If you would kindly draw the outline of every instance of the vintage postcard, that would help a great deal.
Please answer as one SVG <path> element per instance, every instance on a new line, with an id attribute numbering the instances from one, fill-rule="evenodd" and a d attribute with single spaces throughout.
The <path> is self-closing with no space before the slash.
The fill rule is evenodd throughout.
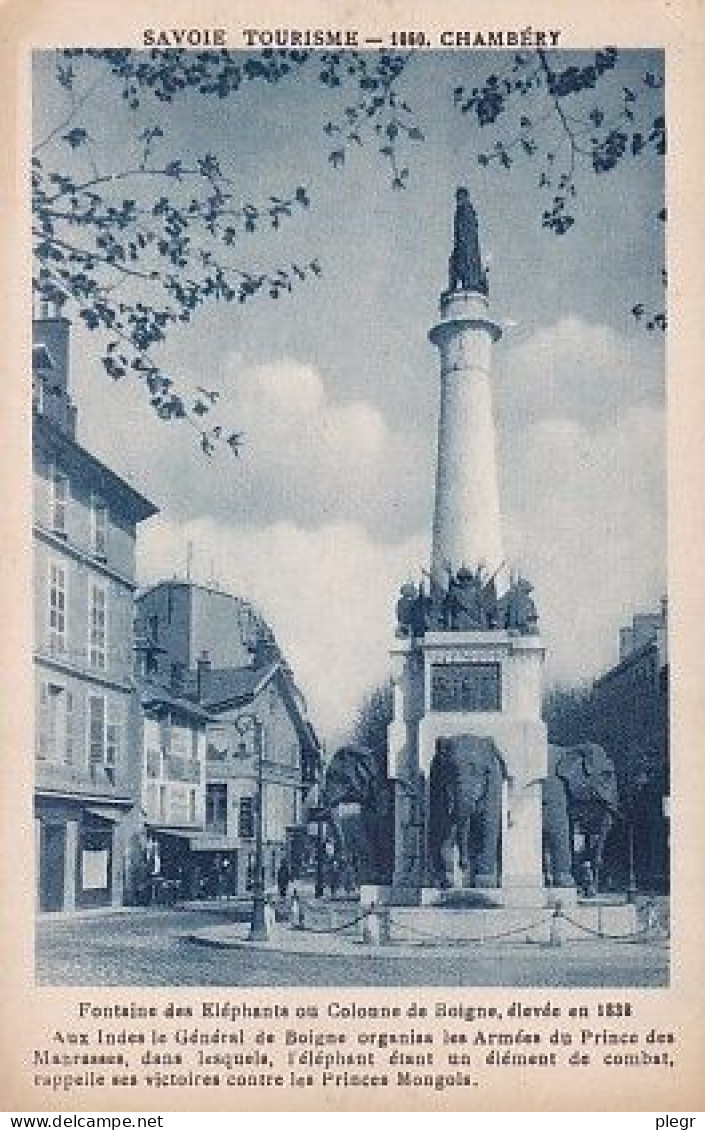
<path id="1" fill-rule="evenodd" d="M 6 521 L 2 864 L 2 1100 L 9 1111 L 349 1109 L 693 1111 L 702 1108 L 702 748 L 701 567 L 702 143 L 698 128 L 703 51 L 698 4 L 459 4 L 243 3 L 233 5 L 52 3 L 1 7 L 5 130 L 6 389 L 2 465 Z"/>

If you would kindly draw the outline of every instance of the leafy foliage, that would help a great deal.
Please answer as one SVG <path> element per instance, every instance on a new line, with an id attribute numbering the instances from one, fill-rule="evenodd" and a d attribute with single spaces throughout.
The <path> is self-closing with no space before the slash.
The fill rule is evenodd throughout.
<path id="1" fill-rule="evenodd" d="M 392 189 L 406 189 L 411 176 L 410 151 L 426 139 L 402 87 L 416 53 L 338 51 L 266 50 L 256 55 L 226 51 L 98 49 L 68 48 L 55 53 L 54 76 L 66 108 L 62 118 L 33 148 L 31 171 L 35 292 L 41 297 L 64 303 L 100 338 L 102 367 L 114 381 L 130 376 L 142 382 L 153 410 L 164 420 L 186 420 L 195 428 L 206 455 L 221 441 L 238 454 L 241 433 L 208 422 L 218 394 L 202 389 L 187 397 L 179 381 L 160 364 L 159 351 L 173 329 L 192 322 L 202 308 L 215 303 L 246 303 L 261 296 L 277 300 L 322 271 L 317 257 L 261 271 L 248 263 L 247 237 L 266 229 L 277 231 L 311 206 L 311 189 L 302 183 L 262 199 L 245 199 L 218 153 L 171 153 L 167 134 L 168 106 L 187 97 L 234 99 L 251 83 L 269 85 L 306 78 L 330 91 L 331 117 L 321 124 L 330 166 L 344 170 L 355 150 L 370 145 L 386 167 Z M 662 77 L 646 72 L 638 89 L 623 86 L 617 110 L 585 100 L 618 72 L 620 57 L 615 47 L 595 52 L 586 65 L 561 64 L 557 52 L 508 53 L 506 69 L 473 86 L 457 86 L 452 97 L 456 107 L 482 130 L 500 125 L 503 132 L 476 157 L 481 166 L 510 170 L 520 158 L 538 163 L 537 188 L 548 197 L 540 222 L 547 230 L 562 237 L 575 225 L 578 167 L 603 176 L 627 161 L 666 153 L 665 122 L 660 108 Z M 89 104 L 116 94 L 130 117 L 135 141 L 133 158 L 110 153 L 90 131 Z M 665 311 L 648 312 L 637 302 L 632 315 L 649 330 L 666 328 Z"/>
<path id="2" fill-rule="evenodd" d="M 462 114 L 473 114 L 481 127 L 494 124 L 500 116 L 508 113 L 516 100 L 533 96 L 539 114 L 521 112 L 517 129 L 495 143 L 493 148 L 478 155 L 480 165 L 486 166 L 493 162 L 508 171 L 520 156 L 539 159 L 538 188 L 552 197 L 542 216 L 543 226 L 557 235 L 565 235 L 575 223 L 576 173 L 579 162 L 586 163 L 596 175 L 611 172 L 626 158 L 641 155 L 651 149 L 659 156 L 664 156 L 666 149 L 665 118 L 658 111 L 645 130 L 637 124 L 637 112 L 640 102 L 651 102 L 647 95 L 662 88 L 662 79 L 651 71 L 643 75 L 641 93 L 625 85 L 621 91 L 621 103 L 610 117 L 604 108 L 594 105 L 588 109 L 583 99 L 578 115 L 572 111 L 572 104 L 576 97 L 596 89 L 603 78 L 618 67 L 619 54 L 616 48 L 610 47 L 594 53 L 592 62 L 583 66 L 557 67 L 545 51 L 515 55 L 505 75 L 490 75 L 483 85 L 469 90 L 461 86 L 454 91 L 455 102 Z M 665 328 L 665 317 L 647 328 Z M 541 142 L 540 130 L 549 138 Z"/>
<path id="3" fill-rule="evenodd" d="M 387 729 L 392 719 L 392 690 L 390 682 L 386 682 L 370 691 L 359 708 L 352 728 L 352 741 L 371 750 L 379 761 L 383 774 L 386 775 Z"/>

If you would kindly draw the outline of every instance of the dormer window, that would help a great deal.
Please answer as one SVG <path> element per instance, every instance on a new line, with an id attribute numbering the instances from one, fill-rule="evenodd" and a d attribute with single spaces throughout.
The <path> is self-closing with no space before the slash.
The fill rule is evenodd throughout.
<path id="1" fill-rule="evenodd" d="M 55 467 L 52 469 L 51 480 L 50 516 L 53 531 L 65 536 L 67 531 L 67 509 L 69 493 L 69 485 L 67 476 Z"/>
<path id="2" fill-rule="evenodd" d="M 94 497 L 92 501 L 91 520 L 91 542 L 93 553 L 98 557 L 107 558 L 108 524 L 108 508 L 103 500 Z"/>

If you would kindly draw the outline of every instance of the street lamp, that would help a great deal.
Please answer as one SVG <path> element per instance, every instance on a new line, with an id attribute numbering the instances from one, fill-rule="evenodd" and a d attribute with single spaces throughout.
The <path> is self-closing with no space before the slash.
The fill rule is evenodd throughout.
<path id="1" fill-rule="evenodd" d="M 316 873 L 314 897 L 318 899 L 322 898 L 324 894 L 324 852 L 325 848 L 324 837 L 324 821 L 319 817 L 317 824 L 316 851 Z"/>
<path id="2" fill-rule="evenodd" d="M 631 903 L 635 901 L 637 892 L 637 885 L 635 867 L 634 836 L 634 814 L 632 810 L 628 824 L 628 876 L 627 901 Z"/>
<path id="3" fill-rule="evenodd" d="M 263 774 L 263 723 L 255 714 L 241 714 L 235 722 L 238 732 L 242 734 L 251 729 L 253 733 L 257 769 L 255 807 L 255 859 L 253 881 L 253 900 L 249 939 L 255 941 L 269 941 L 269 933 L 266 912 L 263 849 L 263 801 L 264 797 Z"/>

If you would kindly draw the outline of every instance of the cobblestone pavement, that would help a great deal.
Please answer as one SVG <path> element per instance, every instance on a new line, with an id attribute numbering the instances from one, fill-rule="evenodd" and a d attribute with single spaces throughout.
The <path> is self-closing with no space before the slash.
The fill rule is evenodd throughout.
<path id="1" fill-rule="evenodd" d="M 362 961 L 355 956 L 325 955 L 325 945 L 318 946 L 315 957 L 277 951 L 214 948 L 193 944 L 187 936 L 219 921 L 245 921 L 248 907 L 234 905 L 227 911 L 180 909 L 141 910 L 39 918 L 36 933 L 36 980 L 41 985 L 166 986 L 226 985 L 255 986 L 372 986 L 376 985 L 481 986 L 652 987 L 668 985 L 668 946 L 662 942 L 573 941 L 556 948 L 517 941 L 482 946 L 456 946 L 444 951 L 438 947 L 410 955 L 408 960 L 379 957 Z"/>

